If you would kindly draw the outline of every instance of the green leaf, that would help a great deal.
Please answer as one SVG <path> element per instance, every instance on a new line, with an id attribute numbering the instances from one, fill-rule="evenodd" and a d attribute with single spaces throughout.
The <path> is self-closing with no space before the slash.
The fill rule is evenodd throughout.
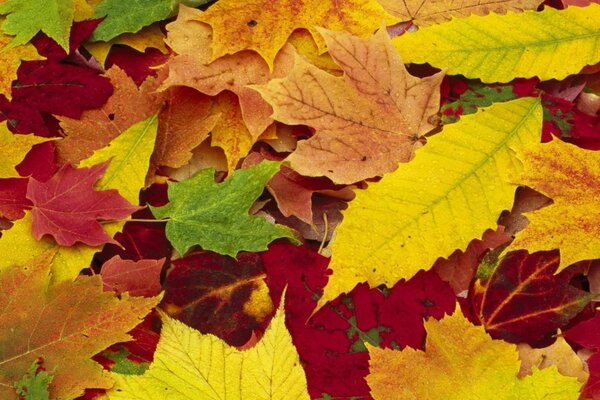
<path id="1" fill-rule="evenodd" d="M 265 161 L 250 168 L 236 171 L 223 183 L 217 184 L 214 180 L 215 170 L 211 168 L 201 171 L 190 179 L 177 183 L 170 183 L 168 189 L 169 203 L 161 208 L 149 207 L 156 218 L 170 218 L 166 226 L 167 237 L 178 252 L 182 255 L 192 246 L 199 245 L 204 249 L 235 257 L 239 251 L 250 251 L 254 252 L 266 250 L 269 243 L 278 238 L 289 238 L 295 241 L 293 233 L 288 227 L 272 224 L 262 217 L 249 215 L 248 211 L 257 198 L 261 195 L 267 182 L 279 170 L 281 162 Z"/>
<path id="2" fill-rule="evenodd" d="M 163 20 L 176 14 L 180 3 L 190 6 L 199 6 L 207 3 L 211 0 L 130 0 L 126 1 L 120 0 L 103 0 L 96 8 L 95 18 L 106 17 L 97 27 L 92 36 L 92 40 L 97 41 L 108 41 L 126 32 L 134 33 L 147 26 L 157 21 Z"/>
<path id="3" fill-rule="evenodd" d="M 71 25 L 73 21 L 74 9 L 73 0 L 48 0 L 44 1 L 34 0 L 9 0 L 0 5 L 0 15 L 9 14 L 1 27 L 5 34 L 16 36 L 9 45 L 11 47 L 24 44 L 30 41 L 40 30 L 56 41 L 65 51 L 69 52 L 69 38 Z"/>
<path id="4" fill-rule="evenodd" d="M 27 372 L 22 379 L 14 383 L 17 394 L 25 400 L 49 400 L 49 394 L 48 387 L 53 378 L 44 370 L 39 368 L 42 361 L 38 359 L 34 361 Z"/>

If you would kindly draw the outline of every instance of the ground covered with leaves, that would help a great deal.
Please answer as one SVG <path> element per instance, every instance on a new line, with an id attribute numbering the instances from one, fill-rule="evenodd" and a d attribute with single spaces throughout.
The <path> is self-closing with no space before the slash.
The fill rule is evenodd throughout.
<path id="1" fill-rule="evenodd" d="M 34 400 L 66 399 L 357 400 L 600 399 L 600 315 L 596 310 L 600 287 L 600 4 L 583 0 L 341 0 L 0 0 L 0 398 Z"/>

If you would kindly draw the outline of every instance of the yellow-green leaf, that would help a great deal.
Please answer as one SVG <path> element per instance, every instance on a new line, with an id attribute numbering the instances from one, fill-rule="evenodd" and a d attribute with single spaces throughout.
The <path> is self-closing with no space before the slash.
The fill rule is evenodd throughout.
<path id="1" fill-rule="evenodd" d="M 586 7 L 569 7 L 561 11 L 547 7 L 542 12 L 530 11 L 519 13 L 510 12 L 505 15 L 492 14 L 485 16 L 473 16 L 458 19 L 421 29 L 417 32 L 403 35 L 393 40 L 405 63 L 428 63 L 439 68 L 446 69 L 448 74 L 461 74 L 469 78 L 478 78 L 485 82 L 507 82 L 519 77 L 526 78 L 537 76 L 542 80 L 555 79 L 562 79 L 571 74 L 578 73 L 583 67 L 600 61 L 600 4 L 591 4 Z"/>
<path id="2" fill-rule="evenodd" d="M 366 377 L 371 390 L 371 394 L 375 400 L 431 400 L 435 399 L 452 400 L 480 400 L 484 399 L 505 400 L 556 400 L 577 399 L 581 385 L 575 377 L 565 377 L 558 372 L 557 367 L 553 366 L 540 370 L 536 367 L 532 367 L 532 374 L 519 379 L 517 375 L 519 371 L 520 363 L 516 346 L 499 340 L 493 340 L 481 326 L 473 326 L 458 309 L 454 314 L 439 321 L 432 319 L 425 322 L 427 337 L 425 345 L 426 351 L 416 350 L 407 347 L 402 351 L 369 347 L 370 363 L 370 374 Z"/>
<path id="3" fill-rule="evenodd" d="M 188 400 L 192 399 L 231 400 L 269 399 L 294 400 L 309 399 L 305 374 L 290 335 L 285 326 L 285 316 L 282 308 L 280 308 L 260 341 L 251 349 L 240 351 L 228 345 L 217 337 L 210 334 L 204 335 L 180 322 L 164 315 L 160 340 L 152 363 L 143 376 L 111 374 L 116 382 L 115 387 L 107 393 L 110 400 Z"/>
<path id="4" fill-rule="evenodd" d="M 457 249 L 464 250 L 473 238 L 480 238 L 487 229 L 496 228 L 496 222 L 502 211 L 511 207 L 516 185 L 510 180 L 521 170 L 521 164 L 514 151 L 529 143 L 534 143 L 539 140 L 542 122 L 542 110 L 539 100 L 534 98 L 524 98 L 514 101 L 496 104 L 475 114 L 462 117 L 458 123 L 446 126 L 440 134 L 432 137 L 410 163 L 400 165 L 399 169 L 363 191 L 357 191 L 355 199 L 344 213 L 344 219 L 337 229 L 332 248 L 331 275 L 323 297 L 320 301 L 321 305 L 342 293 L 350 291 L 357 283 L 366 281 L 372 286 L 383 284 L 391 286 L 402 278 L 409 279 L 420 269 L 429 269 L 438 257 L 447 257 Z"/>

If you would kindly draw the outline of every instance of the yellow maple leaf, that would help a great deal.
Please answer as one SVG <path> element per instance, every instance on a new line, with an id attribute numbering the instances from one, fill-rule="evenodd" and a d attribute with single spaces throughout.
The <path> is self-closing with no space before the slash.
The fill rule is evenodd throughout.
<path id="1" fill-rule="evenodd" d="M 357 283 L 367 281 L 372 287 L 382 284 L 391 286 L 401 279 L 409 279 L 420 269 L 429 269 L 438 257 L 448 257 L 457 249 L 464 250 L 473 238 L 480 238 L 486 230 L 496 227 L 496 221 L 502 212 L 512 206 L 516 185 L 512 180 L 520 172 L 521 164 L 514 150 L 538 141 L 542 123 L 542 110 L 539 100 L 534 98 L 523 98 L 514 101 L 495 104 L 474 114 L 465 116 L 457 123 L 445 126 L 442 132 L 430 138 L 427 144 L 419 150 L 413 160 L 366 189 L 357 191 L 355 200 L 351 202 L 333 240 L 330 267 L 333 271 L 319 304 L 321 305 L 342 293 L 350 291 Z"/>
<path id="2" fill-rule="evenodd" d="M 493 14 L 463 18 L 457 18 L 445 23 L 423 28 L 416 32 L 407 34 L 394 38 L 394 43 L 405 62 L 428 63 L 439 68 L 446 69 L 448 74 L 460 74 L 470 78 L 477 78 L 485 82 L 508 82 L 518 77 L 527 78 L 536 76 L 543 80 L 562 79 L 571 74 L 578 73 L 584 66 L 600 62 L 600 4 L 591 4 L 586 7 L 569 7 L 561 11 L 548 7 L 541 11 L 527 11 L 520 13 L 509 12 L 505 15 Z"/>
<path id="3" fill-rule="evenodd" d="M 551 400 L 577 399 L 581 385 L 576 378 L 561 376 L 555 366 L 540 370 L 534 367 L 532 375 L 519 379 L 517 376 L 520 365 L 516 346 L 499 340 L 493 340 L 485 331 L 483 327 L 472 325 L 457 308 L 454 314 L 441 320 L 430 319 L 424 323 L 427 334 L 425 346 L 426 351 L 416 350 L 408 347 L 401 351 L 375 348 L 368 345 L 370 372 L 366 379 L 371 389 L 371 394 L 375 400 L 438 400 L 479 400 L 484 399 L 507 400 Z"/>
<path id="4" fill-rule="evenodd" d="M 504 13 L 507 11 L 535 10 L 540 3 L 540 0 L 378 0 L 385 10 L 404 21 L 412 20 L 417 26 L 425 26 L 450 20 L 453 17 L 466 17 L 472 14 L 479 15 L 485 15 L 491 12 L 498 13 Z"/>
<path id="5" fill-rule="evenodd" d="M 116 382 L 115 387 L 107 392 L 109 400 L 161 400 L 167 398 L 171 400 L 205 399 L 236 400 L 265 399 L 292 400 L 309 399 L 305 374 L 290 335 L 286 328 L 284 310 L 280 308 L 260 341 L 252 348 L 241 351 L 228 345 L 217 337 L 210 334 L 204 335 L 180 322 L 164 315 L 162 331 L 153 362 L 145 373 L 139 376 L 112 374 Z"/>
<path id="6" fill-rule="evenodd" d="M 56 139 L 52 139 L 36 136 L 32 134 L 26 135 L 12 133 L 8 128 L 6 121 L 0 123 L 0 153 L 2 156 L 0 159 L 0 178 L 20 177 L 19 173 L 14 169 L 25 157 L 34 145 L 50 141 Z"/>
<path id="7" fill-rule="evenodd" d="M 523 150 L 521 157 L 524 163 L 524 168 L 518 182 L 552 198 L 553 203 L 543 208 L 525 214 L 529 222 L 525 229 L 516 234 L 516 238 L 506 250 L 526 249 L 531 253 L 543 250 L 560 249 L 560 266 L 556 273 L 577 261 L 600 258 L 600 228 L 596 211 L 598 199 L 600 196 L 600 153 L 583 149 L 555 138 L 549 143 L 537 145 Z"/>
<path id="8" fill-rule="evenodd" d="M 337 31 L 345 31 L 355 35 L 364 37 L 369 36 L 385 22 L 387 26 L 399 21 L 386 13 L 376 0 L 257 0 L 241 3 L 236 0 L 221 0 L 213 5 L 197 19 L 210 25 L 213 31 L 212 54 L 213 60 L 227 54 L 232 54 L 242 50 L 254 50 L 265 59 L 272 71 L 274 58 L 295 29 L 305 28 L 312 34 L 321 52 L 325 51 L 324 43 L 317 30 L 317 26 Z"/>
<path id="9" fill-rule="evenodd" d="M 11 92 L 12 81 L 17 80 L 17 71 L 22 61 L 44 60 L 46 58 L 39 55 L 35 47 L 29 43 L 18 46 L 6 46 L 12 41 L 13 37 L 8 35 L 0 34 L 0 94 L 5 96 L 9 101 L 12 97 Z M 4 20 L 4 18 L 0 18 L 0 25 Z"/>
<path id="10" fill-rule="evenodd" d="M 299 142 L 296 151 L 288 158 L 293 169 L 306 176 L 327 176 L 337 183 L 352 183 L 392 171 L 398 167 L 398 163 L 410 160 L 416 147 L 420 146 L 419 137 L 434 128 L 428 118 L 439 109 L 439 86 L 443 77 L 442 72 L 423 79 L 409 75 L 383 28 L 371 39 L 363 39 L 344 33 L 320 30 L 327 43 L 330 55 L 344 71 L 343 77 L 334 76 L 297 57 L 294 68 L 286 78 L 272 80 L 265 85 L 252 86 L 273 106 L 275 119 L 290 125 L 304 124 L 317 129 L 317 134 L 308 140 Z"/>

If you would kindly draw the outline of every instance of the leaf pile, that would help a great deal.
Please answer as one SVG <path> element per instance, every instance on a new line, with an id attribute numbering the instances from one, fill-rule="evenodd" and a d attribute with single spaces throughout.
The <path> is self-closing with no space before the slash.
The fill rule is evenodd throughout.
<path id="1" fill-rule="evenodd" d="M 0 7 L 0 398 L 10 400 L 91 399 L 417 399 L 600 399 L 600 315 L 596 312 L 600 283 L 600 7 L 597 1 L 349 0 L 134 0 L 3 0 Z"/>

